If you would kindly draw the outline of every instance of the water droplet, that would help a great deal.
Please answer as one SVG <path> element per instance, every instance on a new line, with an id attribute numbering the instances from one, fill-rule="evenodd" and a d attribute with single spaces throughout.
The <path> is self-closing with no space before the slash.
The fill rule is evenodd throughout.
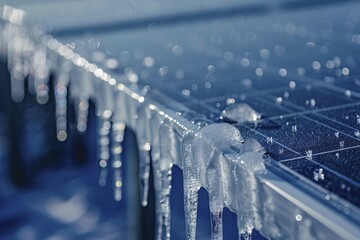
<path id="1" fill-rule="evenodd" d="M 216 69 L 214 65 L 208 65 L 207 69 L 208 73 L 215 73 Z"/>
<path id="2" fill-rule="evenodd" d="M 259 53 L 260 53 L 260 57 L 265 60 L 269 59 L 270 57 L 270 51 L 267 49 L 261 49 Z"/>
<path id="3" fill-rule="evenodd" d="M 187 97 L 190 96 L 191 92 L 189 91 L 191 90 L 185 89 L 182 90 L 182 95 Z"/>
<path id="4" fill-rule="evenodd" d="M 228 51 L 227 51 L 225 52 L 224 52 L 223 56 L 226 61 L 232 61 L 234 57 L 234 54 L 232 52 Z"/>
<path id="5" fill-rule="evenodd" d="M 286 51 L 284 46 L 283 46 L 279 44 L 275 46 L 274 49 L 276 54 L 280 56 L 285 54 Z"/>
<path id="6" fill-rule="evenodd" d="M 310 99 L 310 105 L 311 107 L 315 107 L 316 103 L 315 99 Z"/>
<path id="7" fill-rule="evenodd" d="M 256 68 L 255 73 L 258 77 L 264 76 L 263 75 L 264 72 L 262 68 Z"/>
<path id="8" fill-rule="evenodd" d="M 250 62 L 248 58 L 242 58 L 240 62 L 241 66 L 245 67 L 245 68 L 249 67 L 250 63 Z"/>
<path id="9" fill-rule="evenodd" d="M 302 76 L 305 75 L 306 71 L 303 67 L 299 67 L 297 70 L 298 75 Z"/>
<path id="10" fill-rule="evenodd" d="M 345 66 L 342 70 L 343 77 L 344 76 L 348 76 L 350 74 L 350 70 L 347 68 Z"/>
<path id="11" fill-rule="evenodd" d="M 168 74 L 169 68 L 167 66 L 161 66 L 163 67 L 159 68 L 158 72 L 160 73 L 158 74 L 162 77 L 164 77 Z"/>
<path id="12" fill-rule="evenodd" d="M 153 57 L 147 56 L 149 57 L 145 57 L 143 60 L 143 65 L 146 67 L 150 68 L 154 66 L 155 64 L 155 59 Z"/>
<path id="13" fill-rule="evenodd" d="M 288 99 L 289 97 L 289 92 L 285 91 L 287 92 L 284 92 L 284 99 Z"/>
<path id="14" fill-rule="evenodd" d="M 210 89 L 212 85 L 210 82 L 206 82 L 205 84 L 205 88 L 208 89 Z"/>
<path id="15" fill-rule="evenodd" d="M 293 89 L 296 87 L 296 82 L 294 81 L 290 81 L 289 83 L 289 87 Z"/>
<path id="16" fill-rule="evenodd" d="M 351 97 L 351 91 L 350 90 L 346 90 L 345 93 L 345 94 L 347 97 Z"/>
<path id="17" fill-rule="evenodd" d="M 184 51 L 182 46 L 178 45 L 174 45 L 172 48 L 172 53 L 176 56 L 180 56 L 183 54 L 183 50 Z"/>
<path id="18" fill-rule="evenodd" d="M 283 77 L 285 77 L 287 74 L 287 70 L 285 68 L 281 68 L 279 71 L 279 75 Z"/>
<path id="19" fill-rule="evenodd" d="M 330 60 L 329 59 L 326 63 L 326 67 L 329 69 L 333 69 L 335 66 L 335 65 L 334 61 Z"/>
<path id="20" fill-rule="evenodd" d="M 314 61 L 312 64 L 312 68 L 315 70 L 320 70 L 321 66 L 320 62 L 318 61 Z"/>
<path id="21" fill-rule="evenodd" d="M 296 214 L 295 218 L 297 222 L 298 220 L 298 222 L 302 221 L 302 215 L 300 214 Z"/>
<path id="22" fill-rule="evenodd" d="M 235 99 L 233 98 L 228 98 L 226 101 L 226 105 L 230 105 L 235 103 Z"/>

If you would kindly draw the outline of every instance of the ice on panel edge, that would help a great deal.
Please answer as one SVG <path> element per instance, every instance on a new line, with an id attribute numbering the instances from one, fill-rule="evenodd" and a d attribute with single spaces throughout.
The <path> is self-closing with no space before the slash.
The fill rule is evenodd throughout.
<path id="1" fill-rule="evenodd" d="M 222 239 L 222 213 L 224 206 L 237 214 L 237 220 L 239 235 L 245 238 L 250 235 L 253 228 L 258 227 L 257 204 L 257 191 L 256 174 L 264 172 L 265 168 L 262 155 L 265 151 L 255 139 L 251 139 L 244 141 L 239 130 L 231 125 L 224 123 L 207 125 L 194 135 L 186 135 L 182 142 L 184 181 L 184 200 L 186 224 L 187 239 L 195 239 L 196 235 L 197 208 L 198 202 L 198 191 L 203 186 L 209 193 L 209 201 L 211 216 L 211 225 L 212 229 L 211 234 L 211 239 Z"/>

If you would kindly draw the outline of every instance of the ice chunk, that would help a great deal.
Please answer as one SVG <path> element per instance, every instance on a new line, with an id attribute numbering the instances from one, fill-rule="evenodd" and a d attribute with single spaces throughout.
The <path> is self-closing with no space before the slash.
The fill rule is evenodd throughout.
<path id="1" fill-rule="evenodd" d="M 265 170 L 262 157 L 264 150 L 261 146 L 255 139 L 251 139 L 244 142 L 239 130 L 229 124 L 224 123 L 208 125 L 203 128 L 194 136 L 190 134 L 184 137 L 182 142 L 184 169 L 185 212 L 187 228 L 187 239 L 195 239 L 196 227 L 197 199 L 197 193 L 200 187 L 204 187 L 209 193 L 212 229 L 212 239 L 222 239 L 222 222 L 221 217 L 223 207 L 227 207 L 238 214 L 239 233 L 243 234 L 249 232 L 257 225 L 256 208 L 256 204 L 257 200 L 256 195 L 257 188 L 255 174 Z M 227 173 L 234 172 L 234 178 Z"/>
<path id="2" fill-rule="evenodd" d="M 254 122 L 262 117 L 261 116 L 261 115 L 252 108 L 252 107 L 245 103 L 236 103 L 229 106 L 222 111 L 222 117 L 226 118 L 232 121 L 234 121 L 238 123 L 249 122 Z"/>

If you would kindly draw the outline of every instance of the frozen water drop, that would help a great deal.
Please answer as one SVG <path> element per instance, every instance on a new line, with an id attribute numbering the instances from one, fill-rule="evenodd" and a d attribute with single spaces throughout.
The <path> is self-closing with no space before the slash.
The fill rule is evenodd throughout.
<path id="1" fill-rule="evenodd" d="M 290 81 L 289 83 L 289 87 L 293 89 L 296 87 L 296 82 L 294 81 Z"/>
<path id="2" fill-rule="evenodd" d="M 351 97 L 351 91 L 350 90 L 346 90 L 345 93 L 345 94 L 347 97 Z"/>
<path id="3" fill-rule="evenodd" d="M 267 144 L 273 144 L 273 137 L 267 137 L 266 140 Z"/>
<path id="4" fill-rule="evenodd" d="M 316 103 L 315 99 L 312 98 L 309 100 L 310 104 L 311 107 L 315 107 Z"/>
<path id="5" fill-rule="evenodd" d="M 287 74 L 287 70 L 285 68 L 281 68 L 279 71 L 279 75 L 282 77 L 285 77 Z"/>
<path id="6" fill-rule="evenodd" d="M 149 56 L 148 56 L 144 58 L 143 61 L 143 65 L 148 68 L 150 68 L 154 66 L 155 64 L 155 59 L 153 57 Z"/>
<path id="7" fill-rule="evenodd" d="M 312 68 L 315 70 L 320 70 L 321 66 L 320 62 L 318 61 L 314 61 L 312 64 Z"/>
<path id="8" fill-rule="evenodd" d="M 349 68 L 346 67 L 342 69 L 342 72 L 343 76 L 347 76 L 351 73 L 350 72 Z"/>
<path id="9" fill-rule="evenodd" d="M 324 180 L 325 178 L 323 171 L 323 169 L 321 168 L 319 169 L 314 171 L 313 173 L 313 177 L 315 181 Z"/>
<path id="10" fill-rule="evenodd" d="M 262 117 L 261 116 L 261 115 L 252 108 L 252 107 L 245 103 L 237 103 L 229 106 L 222 111 L 222 116 L 230 120 L 234 121 L 238 123 L 249 122 L 254 122 Z"/>

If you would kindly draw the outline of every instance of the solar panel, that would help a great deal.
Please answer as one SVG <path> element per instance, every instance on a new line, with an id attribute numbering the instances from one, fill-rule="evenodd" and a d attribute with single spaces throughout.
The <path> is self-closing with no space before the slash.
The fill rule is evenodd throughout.
<path id="1" fill-rule="evenodd" d="M 95 62 L 98 50 L 106 53 L 106 57 L 118 59 L 118 65 L 112 70 L 116 72 L 131 71 L 136 72 L 140 85 L 158 89 L 170 98 L 181 103 L 191 110 L 214 122 L 228 121 L 220 118 L 225 107 L 232 104 L 246 103 L 263 116 L 254 123 L 234 123 L 246 137 L 254 136 L 265 148 L 269 157 L 283 165 L 294 174 L 299 174 L 359 207 L 359 169 L 357 158 L 360 136 L 359 127 L 360 121 L 358 79 L 359 43 L 359 19 L 355 12 L 360 6 L 357 2 L 352 4 L 277 13 L 272 15 L 243 17 L 239 16 L 230 16 L 224 19 L 193 23 L 181 22 L 170 27 L 151 25 L 145 30 L 122 31 L 94 34 L 79 38 L 79 43 L 85 45 L 94 40 L 100 42 L 100 47 L 93 52 Z"/>
<path id="2" fill-rule="evenodd" d="M 319 199 L 326 205 L 335 205 L 339 211 L 357 224 L 358 218 L 360 176 L 357 156 L 360 152 L 360 134 L 359 89 L 360 83 L 358 66 L 359 60 L 360 30 L 358 12 L 360 3 L 352 2 L 346 4 L 307 8 L 289 8 L 285 11 L 246 12 L 210 17 L 204 15 L 173 19 L 164 25 L 163 20 L 155 19 L 126 27 L 123 23 L 103 29 L 99 27 L 67 31 L 53 32 L 56 37 L 88 60 L 96 64 L 120 80 L 125 74 L 130 86 L 142 93 L 152 92 L 150 97 L 183 118 L 197 124 L 226 122 L 238 128 L 246 143 L 252 138 L 256 139 L 265 150 L 265 161 L 267 168 L 277 173 L 306 192 Z M 296 214 L 296 221 L 301 221 L 302 215 Z M 241 118 L 246 111 L 248 118 Z"/>

